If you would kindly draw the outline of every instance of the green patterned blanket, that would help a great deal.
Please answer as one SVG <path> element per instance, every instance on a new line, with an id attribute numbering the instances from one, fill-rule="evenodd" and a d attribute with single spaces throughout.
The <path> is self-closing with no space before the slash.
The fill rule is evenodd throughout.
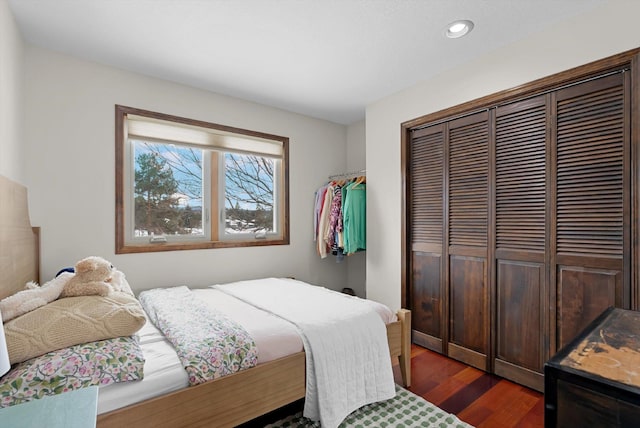
<path id="1" fill-rule="evenodd" d="M 367 405 L 353 412 L 340 424 L 339 428 L 362 428 L 366 427 L 395 428 L 408 427 L 469 428 L 473 427 L 418 396 L 396 385 L 396 397 L 389 400 Z M 294 427 L 319 428 L 320 424 L 303 417 L 300 412 L 269 425 L 264 428 L 281 428 Z"/>

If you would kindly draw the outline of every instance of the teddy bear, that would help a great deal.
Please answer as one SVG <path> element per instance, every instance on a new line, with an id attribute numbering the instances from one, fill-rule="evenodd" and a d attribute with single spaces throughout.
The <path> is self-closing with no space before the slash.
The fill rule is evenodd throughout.
<path id="1" fill-rule="evenodd" d="M 0 312 L 2 316 L 2 321 L 5 322 L 45 305 L 59 298 L 67 297 L 95 295 L 105 296 L 112 292 L 124 292 L 133 296 L 134 295 L 123 273 L 115 269 L 111 263 L 100 257 L 91 256 L 77 262 L 74 269 L 66 268 L 59 272 L 54 279 L 41 286 L 33 282 L 27 283 L 24 290 L 18 292 L 0 301 Z"/>
<path id="2" fill-rule="evenodd" d="M 41 286 L 34 282 L 28 282 L 25 287 L 25 290 L 20 291 L 0 301 L 0 312 L 2 315 L 2 321 L 5 322 L 45 305 L 57 299 L 67 283 L 74 274 L 66 272 L 61 274 L 52 280 Z"/>
<path id="3" fill-rule="evenodd" d="M 59 297 L 61 298 L 79 296 L 94 295 L 105 296 L 114 291 L 123 291 L 133 295 L 122 273 L 116 270 L 110 262 L 101 257 L 91 256 L 78 261 L 75 265 L 74 269 L 75 273 L 68 281 L 64 287 Z"/>

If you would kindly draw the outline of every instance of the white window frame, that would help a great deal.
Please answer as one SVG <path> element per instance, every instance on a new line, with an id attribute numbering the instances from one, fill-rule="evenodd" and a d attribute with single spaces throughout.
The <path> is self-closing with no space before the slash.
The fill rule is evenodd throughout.
<path id="1" fill-rule="evenodd" d="M 134 190 L 135 184 L 135 151 L 134 142 L 159 143 L 151 140 L 145 140 L 138 138 L 128 138 L 125 143 L 125 167 L 125 183 L 124 192 L 127 209 L 125 211 L 125 243 L 136 245 L 147 243 L 154 243 L 167 242 L 171 243 L 194 242 L 204 242 L 211 241 L 210 211 L 211 179 L 211 165 L 210 158 L 205 151 L 203 154 L 202 177 L 202 203 L 203 207 L 202 220 L 203 235 L 177 235 L 165 234 L 153 236 L 143 236 L 139 237 L 135 236 L 135 194 Z M 179 143 L 173 143 L 169 141 L 163 141 L 158 144 L 163 144 L 181 146 Z"/>
<path id="2" fill-rule="evenodd" d="M 280 217 L 279 201 L 282 193 L 281 189 L 282 185 L 278 179 L 282 173 L 282 160 L 276 161 L 274 165 L 273 214 L 273 222 L 272 231 L 264 234 L 247 232 L 241 233 L 226 233 L 226 212 L 225 203 L 226 173 L 225 156 L 219 156 L 218 161 L 218 181 L 224 184 L 218 194 L 218 206 L 220 207 L 218 219 L 219 223 L 218 227 L 221 232 L 218 239 L 225 241 L 235 241 L 266 240 L 277 239 L 281 234 L 281 226 L 279 221 Z"/>

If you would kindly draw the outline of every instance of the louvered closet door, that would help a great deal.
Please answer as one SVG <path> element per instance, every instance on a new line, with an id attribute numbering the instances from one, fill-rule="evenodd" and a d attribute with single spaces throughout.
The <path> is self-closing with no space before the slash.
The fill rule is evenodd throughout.
<path id="1" fill-rule="evenodd" d="M 476 367 L 486 370 L 488 366 L 489 324 L 487 266 L 488 196 L 488 113 L 484 112 L 449 122 L 448 136 L 449 157 L 448 170 L 448 229 L 449 319 L 450 330 L 449 334 L 448 355 Z"/>
<path id="2" fill-rule="evenodd" d="M 566 89 L 558 92 L 556 101 L 557 129 L 556 133 L 557 171 L 555 202 L 557 221 L 555 228 L 555 257 L 552 261 L 557 317 L 555 344 L 557 350 L 572 339 L 591 321 L 608 306 L 630 307 L 630 164 L 629 107 L 628 73 L 621 73 Z"/>
<path id="3" fill-rule="evenodd" d="M 409 209 L 409 224 L 411 256 L 410 297 L 412 315 L 413 341 L 437 352 L 443 352 L 444 323 L 443 316 L 443 221 L 444 125 L 437 125 L 412 132 L 409 152 L 408 192 L 410 196 Z"/>
<path id="4" fill-rule="evenodd" d="M 547 138 L 547 96 L 543 95 L 524 101 L 497 108 L 495 122 L 495 186 L 496 304 L 496 327 L 494 369 L 495 373 L 539 390 L 543 389 L 543 364 L 548 358 L 546 339 L 549 332 L 545 308 L 548 300 L 545 267 L 548 252 L 545 226 L 546 222 Z"/>

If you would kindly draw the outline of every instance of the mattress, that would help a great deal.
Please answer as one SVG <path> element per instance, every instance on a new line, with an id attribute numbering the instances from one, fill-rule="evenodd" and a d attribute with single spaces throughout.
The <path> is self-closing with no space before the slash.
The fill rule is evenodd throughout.
<path id="1" fill-rule="evenodd" d="M 144 379 L 140 381 L 121 383 L 100 387 L 98 403 L 98 414 L 104 413 L 188 387 L 188 377 L 172 345 L 150 321 L 138 332 L 141 347 L 145 356 Z M 264 363 L 303 351 L 303 343 L 295 326 L 287 321 L 241 301 L 218 290 L 208 288 L 206 289 L 191 289 L 199 299 L 239 323 L 253 338 L 259 351 L 258 364 Z M 366 300 L 373 310 L 378 313 L 386 324 L 396 321 L 396 316 L 389 308 L 377 302 Z"/>

